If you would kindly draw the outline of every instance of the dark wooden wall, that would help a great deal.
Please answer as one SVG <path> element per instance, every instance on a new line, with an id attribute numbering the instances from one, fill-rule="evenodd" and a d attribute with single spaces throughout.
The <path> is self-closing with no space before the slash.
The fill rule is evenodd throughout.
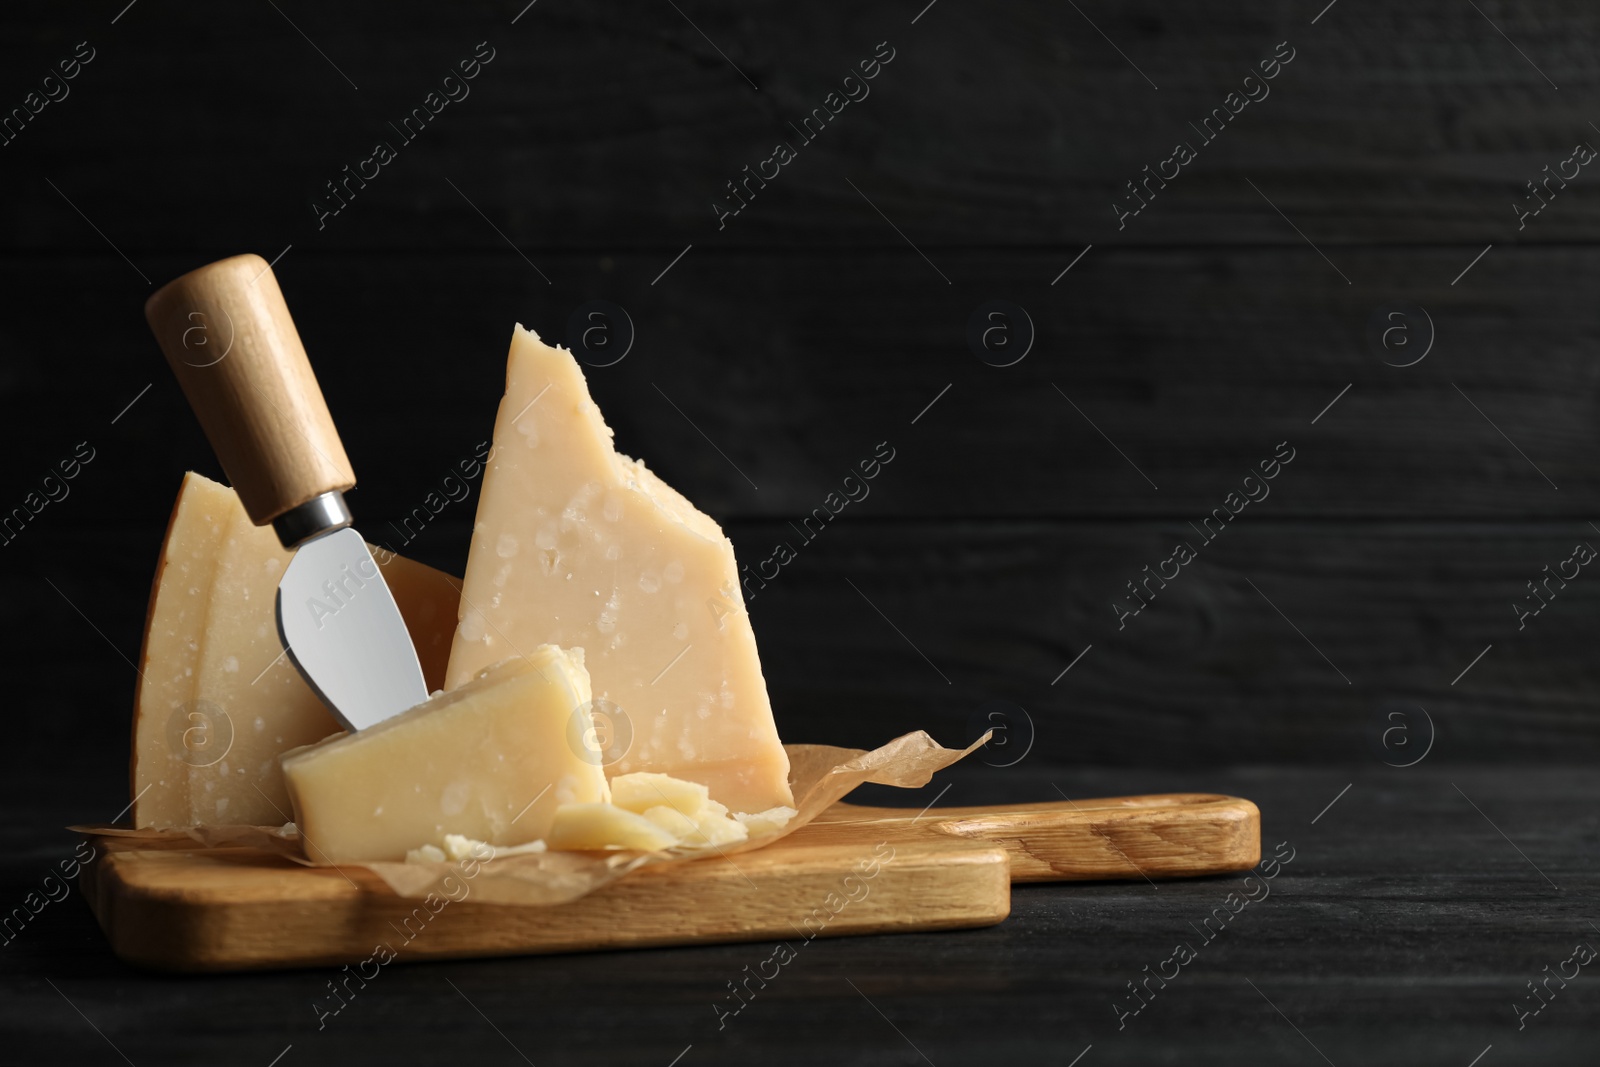
<path id="1" fill-rule="evenodd" d="M 722 522 L 752 565 L 885 440 L 897 458 L 751 605 L 781 728 L 789 739 L 868 745 L 918 725 L 956 742 L 985 701 L 1007 699 L 1032 717 L 1036 761 L 1170 764 L 1367 759 L 1375 715 L 1422 706 L 1434 718 L 1438 759 L 1589 759 L 1600 753 L 1600 663 L 1591 650 L 1600 576 L 1585 571 L 1521 631 L 1511 604 L 1596 530 L 1600 171 L 1587 168 L 1519 231 L 1513 202 L 1596 131 L 1596 8 L 1576 0 L 1527 5 L 1342 0 L 1310 25 L 1320 3 L 969 3 L 841 5 L 499 3 L 201 6 L 112 4 L 9 7 L 0 39 L 0 108 L 10 108 L 85 39 L 96 56 L 0 155 L 1 508 L 10 509 L 82 440 L 97 458 L 0 556 L 18 760 L 62 752 L 83 782 L 112 781 L 122 760 L 148 577 L 181 472 L 218 469 L 142 322 L 142 300 L 173 274 L 239 250 L 283 257 L 276 266 L 362 482 L 352 501 L 369 532 L 410 509 L 489 433 L 512 323 L 561 339 L 572 308 L 599 297 L 627 308 L 638 336 L 626 359 L 589 377 L 619 440 Z M 1112 604 L 1285 441 L 1296 458 L 1150 607 L 1120 630 Z M 895 59 L 722 230 L 710 205 L 885 40 Z M 996 297 L 1026 308 L 1038 337 L 1024 361 L 1001 369 L 978 361 L 964 339 L 969 313 Z M 1437 337 L 1420 364 L 1392 367 L 1368 343 L 1369 315 L 1396 302 L 1425 307 Z M 1189 130 L 1286 40 L 1294 59 L 1212 144 Z M 482 42 L 495 57 L 410 145 L 389 130 Z M 1197 143 L 1197 158 L 1120 231 L 1110 204 L 1179 140 Z M 398 156 L 320 230 L 312 200 L 383 138 Z M 471 506 L 458 505 L 427 530 L 413 554 L 455 570 L 464 563 Z"/>

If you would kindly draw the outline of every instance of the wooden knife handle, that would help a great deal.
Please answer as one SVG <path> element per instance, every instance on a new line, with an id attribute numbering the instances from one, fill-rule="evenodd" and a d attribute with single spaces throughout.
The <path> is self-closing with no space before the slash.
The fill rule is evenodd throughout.
<path id="1" fill-rule="evenodd" d="M 187 398 L 252 521 L 259 526 L 324 493 L 347 490 L 355 484 L 354 474 L 274 275 L 266 260 L 248 253 L 211 263 L 169 282 L 146 302 L 146 317 Z"/>

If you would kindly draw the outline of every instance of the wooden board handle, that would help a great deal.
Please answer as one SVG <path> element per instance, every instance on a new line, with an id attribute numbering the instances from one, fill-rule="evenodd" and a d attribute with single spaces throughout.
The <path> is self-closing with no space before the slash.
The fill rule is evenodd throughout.
<path id="1" fill-rule="evenodd" d="M 218 261 L 179 277 L 155 293 L 146 303 L 146 318 L 242 503 L 255 525 L 262 525 L 323 493 L 351 489 L 356 480 L 270 264 L 251 253 Z"/>
<path id="2" fill-rule="evenodd" d="M 1245 799 L 1217 794 L 1179 793 L 962 808 L 932 808 L 920 814 L 910 810 L 836 804 L 814 822 L 857 833 L 866 823 L 885 833 L 903 832 L 978 840 L 1003 845 L 1010 852 L 1014 882 L 1183 877 L 1246 870 L 1260 862 L 1260 814 L 1256 805 Z"/>

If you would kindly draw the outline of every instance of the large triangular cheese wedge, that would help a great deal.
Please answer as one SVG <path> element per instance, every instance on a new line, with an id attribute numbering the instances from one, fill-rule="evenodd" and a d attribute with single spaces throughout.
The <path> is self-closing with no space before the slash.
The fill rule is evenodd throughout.
<path id="1" fill-rule="evenodd" d="M 233 489 L 190 472 L 182 483 L 158 563 L 145 632 L 134 718 L 132 773 L 134 824 L 140 828 L 227 824 L 280 825 L 291 820 L 291 808 L 277 757 L 287 750 L 315 742 L 342 729 L 282 652 L 274 617 L 275 591 L 289 557 L 270 528 L 253 526 Z M 456 615 L 457 591 L 452 579 L 429 567 L 379 551 L 383 573 L 411 633 L 430 689 L 440 687 Z"/>
<path id="2" fill-rule="evenodd" d="M 717 524 L 635 460 L 619 455 L 574 357 L 518 326 L 513 333 L 506 381 L 481 492 L 446 685 L 459 687 L 492 663 L 548 643 L 584 650 L 605 747 L 626 745 L 626 754 L 606 767 L 610 776 L 648 770 L 707 785 L 713 798 L 737 811 L 756 812 L 791 803 L 788 760 L 778 737 L 749 619 L 745 612 L 733 547 Z"/>

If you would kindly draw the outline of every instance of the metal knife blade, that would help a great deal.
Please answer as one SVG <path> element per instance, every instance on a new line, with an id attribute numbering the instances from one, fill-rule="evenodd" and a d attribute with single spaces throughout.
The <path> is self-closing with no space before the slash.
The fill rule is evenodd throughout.
<path id="1" fill-rule="evenodd" d="M 429 695 L 412 641 L 396 603 L 367 545 L 354 529 L 347 527 L 315 537 L 299 546 L 280 583 L 276 601 L 277 627 L 287 653 L 310 686 L 351 731 L 360 730 L 424 702 Z"/>

